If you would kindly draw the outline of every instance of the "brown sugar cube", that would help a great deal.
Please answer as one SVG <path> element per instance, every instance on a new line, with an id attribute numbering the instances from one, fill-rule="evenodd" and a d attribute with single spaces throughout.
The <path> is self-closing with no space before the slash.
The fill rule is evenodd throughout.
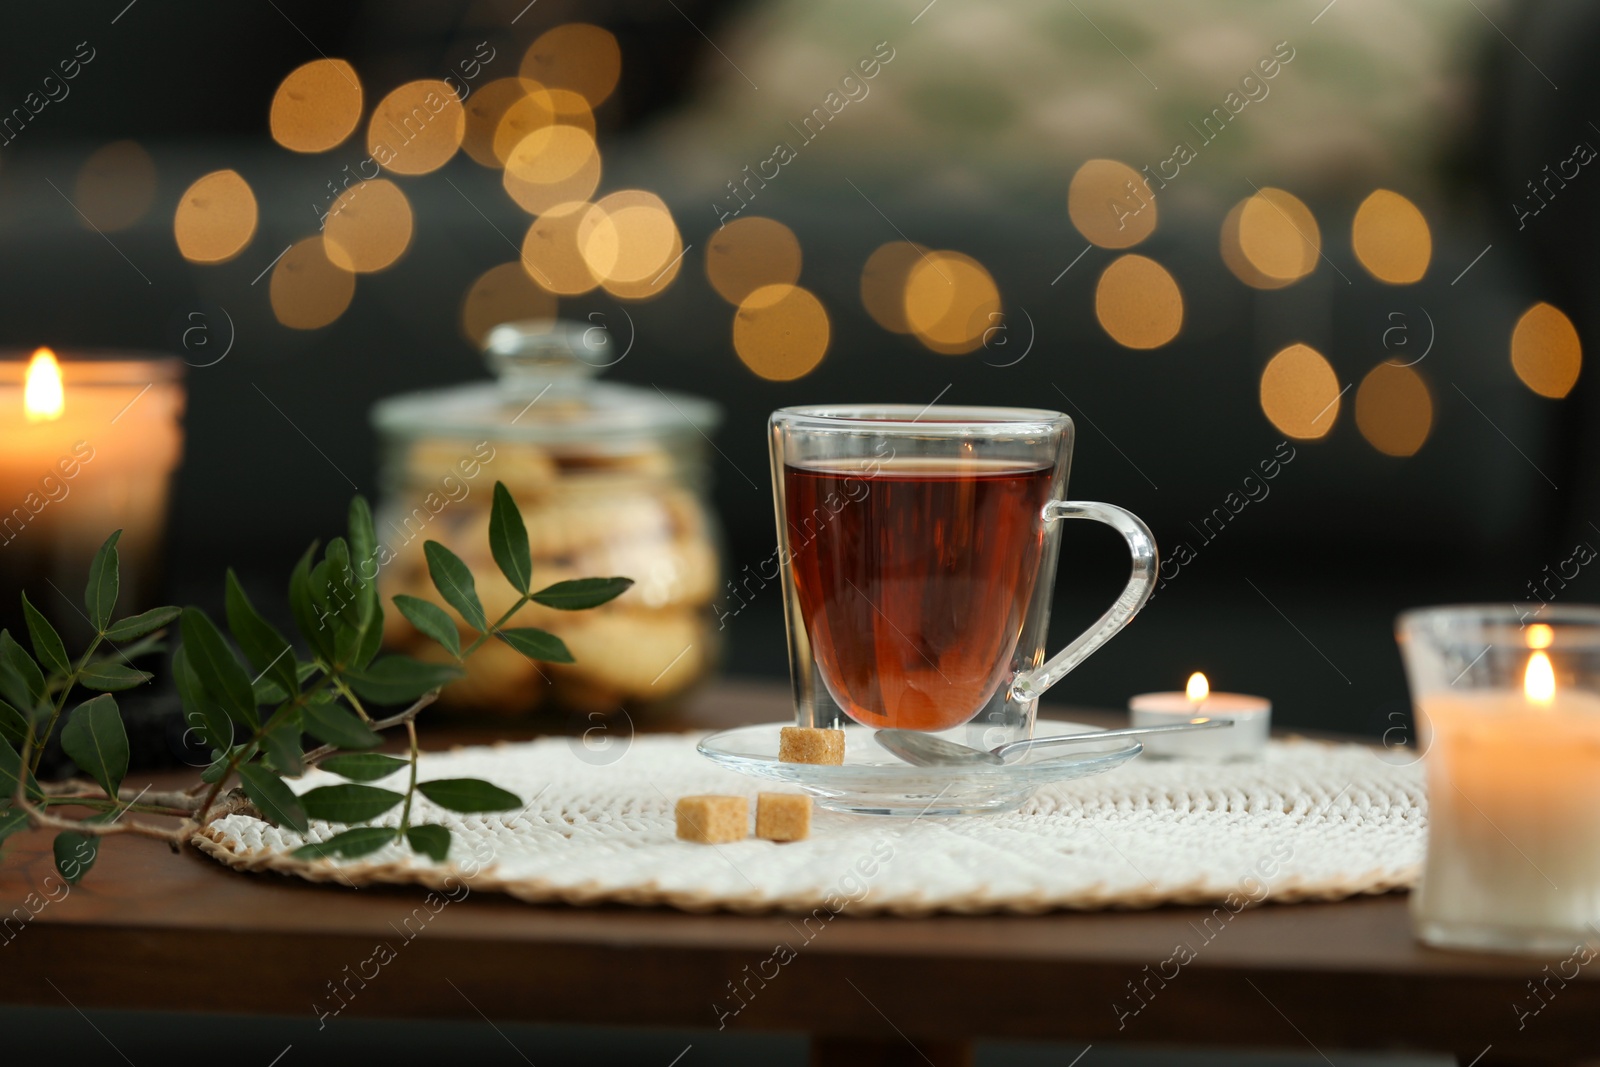
<path id="1" fill-rule="evenodd" d="M 759 793 L 757 802 L 756 837 L 777 842 L 797 841 L 806 839 L 809 835 L 812 806 L 811 798 L 807 795 L 783 793 Z"/>
<path id="2" fill-rule="evenodd" d="M 842 730 L 799 727 L 783 727 L 780 732 L 779 761 L 827 765 L 841 765 L 844 759 L 845 736 Z"/>
<path id="3" fill-rule="evenodd" d="M 676 831 L 678 839 L 711 844 L 739 841 L 749 835 L 749 799 L 742 796 L 700 795 L 679 798 L 676 805 Z"/>

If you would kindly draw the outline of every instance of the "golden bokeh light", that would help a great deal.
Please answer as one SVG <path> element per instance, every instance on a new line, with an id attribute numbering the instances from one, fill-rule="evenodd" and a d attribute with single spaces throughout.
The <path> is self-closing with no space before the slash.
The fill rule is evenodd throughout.
<path id="1" fill-rule="evenodd" d="M 133 140 L 122 140 L 105 145 L 90 155 L 78 172 L 75 183 L 73 201 L 84 217 L 84 225 L 106 232 L 113 232 L 127 228 L 140 220 L 150 209 L 156 193 L 157 175 L 154 163 L 148 152 Z"/>
<path id="2" fill-rule="evenodd" d="M 587 230 L 589 212 L 595 206 L 583 200 L 556 205 L 536 218 L 525 235 L 522 247 L 522 265 L 536 282 L 552 293 L 563 295 L 577 295 L 591 291 L 599 285 L 600 279 L 590 268 L 583 254 L 579 235 Z"/>
<path id="3" fill-rule="evenodd" d="M 1277 429 L 1289 437 L 1306 440 L 1321 438 L 1331 430 L 1339 415 L 1341 390 L 1334 370 L 1321 354 L 1307 345 L 1297 343 L 1284 348 L 1273 357 L 1262 372 L 1259 393 L 1262 410 Z"/>
<path id="4" fill-rule="evenodd" d="M 658 195 L 642 190 L 623 190 L 608 195 L 597 202 L 580 224 L 578 236 L 580 252 L 590 270 L 610 292 L 614 286 L 631 296 L 642 289 L 647 295 L 655 290 L 655 283 L 683 249 L 679 233 L 668 208 Z"/>
<path id="5" fill-rule="evenodd" d="M 1384 362 L 1377 365 L 1366 375 L 1358 389 L 1355 400 L 1355 420 L 1360 433 L 1378 451 L 1390 456 L 1407 457 L 1415 454 L 1427 440 L 1433 421 L 1433 400 L 1422 375 L 1411 367 Z"/>
<path id="6" fill-rule="evenodd" d="M 1236 222 L 1239 252 L 1252 268 L 1269 279 L 1286 284 L 1310 274 L 1316 266 L 1321 247 L 1320 229 L 1313 215 L 1304 203 L 1287 191 L 1266 186 L 1242 203 Z"/>
<path id="7" fill-rule="evenodd" d="M 469 95 L 464 105 L 465 123 L 462 150 L 476 162 L 483 166 L 498 169 L 504 165 L 505 158 L 516 142 L 537 126 L 531 126 L 514 135 L 508 131 L 509 140 L 503 151 L 497 151 L 497 141 L 502 121 L 508 112 L 543 90 L 537 83 L 519 77 L 508 77 L 490 81 Z M 554 118 L 547 114 L 541 125 L 549 124 Z"/>
<path id="8" fill-rule="evenodd" d="M 924 345 L 936 352 L 951 355 L 968 352 L 979 346 L 987 330 L 995 324 L 1000 312 L 1000 295 L 992 277 L 980 263 L 969 256 L 954 251 L 935 251 L 913 263 L 907 277 L 903 301 L 905 320 L 911 331 Z"/>
<path id="9" fill-rule="evenodd" d="M 511 103 L 499 117 L 492 135 L 491 148 L 494 156 L 502 166 L 521 142 L 535 131 L 557 124 L 553 99 L 549 91 L 526 79 L 520 79 L 525 86 L 531 86 L 530 91 Z M 591 137 L 595 131 L 589 129 Z"/>
<path id="10" fill-rule="evenodd" d="M 394 182 L 380 178 L 354 185 L 344 191 L 334 202 L 329 211 L 324 229 L 327 258 L 336 266 L 346 271 L 360 273 L 376 272 L 393 264 L 409 245 L 413 230 L 413 213 L 406 196 Z"/>
<path id="11" fill-rule="evenodd" d="M 707 277 L 714 290 L 729 303 L 740 305 L 754 290 L 771 285 L 793 285 L 799 278 L 802 261 L 801 249 L 797 238 L 789 227 L 771 218 L 751 216 L 735 220 L 713 232 L 707 242 L 706 261 Z"/>
<path id="12" fill-rule="evenodd" d="M 620 77 L 621 55 L 616 38 L 608 31 L 592 24 L 572 23 L 553 28 L 536 39 L 528 49 L 521 62 L 520 74 L 549 88 L 567 90 L 580 94 L 591 108 L 597 106 L 613 92 Z"/>
<path id="13" fill-rule="evenodd" d="M 1245 206 L 1250 202 L 1250 197 L 1240 201 L 1228 212 L 1221 227 L 1220 244 L 1221 257 L 1228 268 L 1239 280 L 1254 288 L 1267 290 L 1281 288 L 1291 284 L 1294 279 L 1270 277 L 1257 269 L 1245 255 L 1240 244 L 1239 229 Z"/>
<path id="14" fill-rule="evenodd" d="M 1102 327 L 1113 340 L 1125 347 L 1144 350 L 1157 348 L 1171 341 L 1181 329 L 1184 313 L 1182 294 L 1174 278 L 1163 266 L 1144 256 L 1129 253 L 1113 261 L 1102 274 L 1097 285 L 1095 299 L 1096 316 Z"/>
<path id="15" fill-rule="evenodd" d="M 1071 181 L 1068 192 L 1068 213 L 1075 227 L 1092 243 L 1101 247 L 1117 249 L 1131 247 L 1148 237 L 1156 228 L 1157 212 L 1154 194 L 1143 177 L 1131 167 L 1115 160 L 1091 159 L 1078 169 Z"/>
<path id="16" fill-rule="evenodd" d="M 603 279 L 602 285 L 609 294 L 620 299 L 638 301 L 650 299 L 665 291 L 676 279 L 681 270 L 685 249 L 680 234 L 674 229 L 674 240 L 666 265 L 655 276 L 634 281 L 626 281 L 614 278 Z"/>
<path id="17" fill-rule="evenodd" d="M 1511 342 L 1511 361 L 1516 374 L 1527 387 L 1542 396 L 1557 399 L 1566 397 L 1578 379 L 1582 364 L 1582 349 L 1580 339 L 1570 319 L 1561 311 L 1549 304 L 1541 302 L 1533 306 L 1520 317 L 1513 331 Z"/>
<path id="18" fill-rule="evenodd" d="M 462 145 L 466 125 L 465 110 L 454 90 L 444 81 L 425 79 L 403 84 L 388 94 L 375 106 L 368 128 L 368 148 L 378 165 L 399 174 L 414 175 L 428 173 L 444 165 Z"/>
<path id="19" fill-rule="evenodd" d="M 515 202 L 530 214 L 541 214 L 561 204 L 586 201 L 598 186 L 601 174 L 601 157 L 593 137 L 582 128 L 557 123 L 536 129 L 517 143 L 506 158 L 502 185 Z"/>
<path id="20" fill-rule="evenodd" d="M 191 262 L 218 263 L 232 259 L 247 246 L 254 235 L 258 221 L 257 201 L 248 183 L 234 170 L 213 171 L 196 180 L 183 194 L 175 214 L 174 233 L 181 254 Z"/>
<path id="21" fill-rule="evenodd" d="M 326 253 L 324 239 L 318 235 L 299 240 L 274 265 L 269 285 L 269 296 L 275 317 L 283 325 L 294 329 L 311 330 L 331 324 L 347 309 L 354 295 L 356 280 L 353 274 L 332 262 Z"/>
<path id="22" fill-rule="evenodd" d="M 1421 211 L 1404 196 L 1386 189 L 1378 189 L 1368 196 L 1358 208 L 1352 227 L 1352 245 L 1358 260 L 1378 280 L 1392 284 L 1408 284 L 1420 281 L 1430 263 L 1432 247 L 1430 229 Z"/>
<path id="23" fill-rule="evenodd" d="M 288 74 L 275 92 L 271 105 L 269 122 L 272 138 L 282 146 L 296 152 L 313 153 L 331 149 L 346 139 L 359 124 L 363 103 L 363 92 L 353 67 L 345 60 L 323 58 L 306 63 Z"/>
<path id="24" fill-rule="evenodd" d="M 829 343 L 830 327 L 826 311 L 818 299 L 807 290 L 791 284 L 775 284 L 761 287 L 748 294 L 734 315 L 733 343 L 740 360 L 759 377 L 775 381 L 786 381 L 800 378 L 815 368 L 824 357 Z"/>
<path id="25" fill-rule="evenodd" d="M 557 298 L 534 282 L 520 262 L 510 262 L 491 268 L 476 279 L 463 299 L 460 324 L 463 335 L 475 345 L 481 346 L 490 330 L 501 323 L 534 320 L 554 320 L 557 313 Z"/>
<path id="26" fill-rule="evenodd" d="M 927 255 L 925 248 L 910 242 L 897 241 L 884 244 L 874 251 L 864 264 L 860 282 L 861 299 L 866 310 L 879 325 L 893 333 L 906 334 L 913 332 L 906 318 L 906 290 L 911 270 Z"/>

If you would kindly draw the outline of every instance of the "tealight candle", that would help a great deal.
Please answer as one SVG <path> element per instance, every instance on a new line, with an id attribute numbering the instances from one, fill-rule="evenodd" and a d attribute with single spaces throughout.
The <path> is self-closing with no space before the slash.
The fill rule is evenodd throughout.
<path id="1" fill-rule="evenodd" d="M 1197 671 L 1190 678 L 1184 692 L 1161 692 L 1136 695 L 1129 701 L 1130 721 L 1132 726 L 1154 726 L 1184 723 L 1199 717 L 1233 720 L 1232 728 L 1166 735 L 1153 735 L 1143 738 L 1146 755 L 1221 760 L 1254 758 L 1265 748 L 1270 730 L 1271 704 L 1266 698 L 1244 694 L 1211 691 L 1206 675 Z"/>
<path id="2" fill-rule="evenodd" d="M 1410 903 L 1420 939 L 1442 947 L 1560 953 L 1600 935 L 1600 705 L 1596 669 L 1600 664 L 1600 608 L 1571 606 L 1538 614 L 1509 607 L 1427 609 L 1401 617 L 1400 635 L 1417 714 L 1423 729 L 1429 804 L 1427 853 L 1421 882 Z M 1528 616 L 1550 621 L 1525 625 Z"/>
<path id="3" fill-rule="evenodd" d="M 176 359 L 58 361 L 50 349 L 40 349 L 27 361 L 0 361 L 0 577 L 0 612 L 11 617 L 17 610 L 17 590 L 24 585 L 35 593 L 30 599 L 66 629 L 83 624 L 75 608 L 94 552 L 113 530 L 124 530 L 118 546 L 123 566 L 121 609 L 125 611 L 144 601 L 153 591 L 167 511 L 168 481 L 181 455 L 183 395 Z M 47 580 L 72 600 L 70 605 L 51 593 Z"/>

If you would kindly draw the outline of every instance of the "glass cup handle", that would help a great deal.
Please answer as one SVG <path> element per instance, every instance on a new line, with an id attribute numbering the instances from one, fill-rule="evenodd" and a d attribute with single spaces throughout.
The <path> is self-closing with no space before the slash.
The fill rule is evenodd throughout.
<path id="1" fill-rule="evenodd" d="M 1018 673 L 1010 687 L 1010 697 L 1019 703 L 1035 700 L 1072 670 L 1131 621 L 1153 593 L 1157 574 L 1157 549 L 1151 531 L 1138 517 L 1122 508 L 1107 503 L 1079 501 L 1052 501 L 1042 510 L 1045 522 L 1071 518 L 1091 519 L 1113 527 L 1124 537 L 1132 557 L 1132 567 L 1129 581 L 1115 603 L 1087 630 L 1038 668 Z"/>

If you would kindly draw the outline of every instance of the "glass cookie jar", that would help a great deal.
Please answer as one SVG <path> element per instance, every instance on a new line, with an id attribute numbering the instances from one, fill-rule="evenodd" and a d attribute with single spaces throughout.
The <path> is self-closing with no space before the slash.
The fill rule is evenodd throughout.
<path id="1" fill-rule="evenodd" d="M 536 663 L 500 641 L 489 641 L 467 660 L 467 676 L 443 690 L 441 704 L 472 712 L 516 716 L 540 709 L 588 715 L 669 703 L 708 674 L 718 645 L 710 605 L 720 585 L 720 539 L 708 503 L 707 440 L 720 420 L 720 408 L 705 399 L 592 380 L 612 361 L 607 333 L 575 323 L 540 321 L 499 325 L 486 338 L 486 358 L 497 380 L 394 396 L 375 404 L 372 417 L 382 441 L 382 503 L 377 515 L 378 539 L 393 551 L 377 580 L 386 606 L 402 592 L 428 600 L 447 610 L 468 637 L 464 622 L 431 585 L 423 549 L 426 540 L 438 540 L 469 564 L 488 618 L 497 620 L 518 598 L 490 555 L 488 530 L 494 484 L 503 481 L 523 515 L 532 549 L 535 589 L 572 578 L 624 576 L 636 582 L 624 595 L 596 609 L 568 612 L 529 603 L 508 625 L 540 627 L 561 637 L 576 660 L 571 665 Z M 426 659 L 446 659 L 447 654 L 390 607 L 385 613 L 385 646 Z"/>

